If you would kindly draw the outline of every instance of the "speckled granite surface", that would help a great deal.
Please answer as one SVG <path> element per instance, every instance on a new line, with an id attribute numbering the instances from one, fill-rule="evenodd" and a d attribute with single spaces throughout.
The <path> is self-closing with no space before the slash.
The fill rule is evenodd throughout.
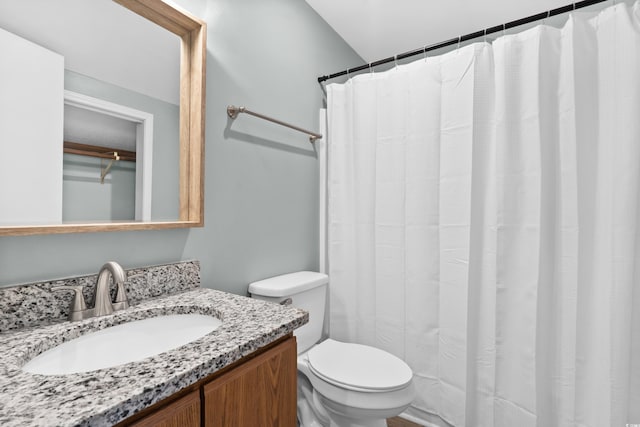
<path id="1" fill-rule="evenodd" d="M 70 304 L 74 293 L 69 291 L 55 292 L 51 291 L 51 287 L 63 285 L 84 285 L 83 291 L 88 307 L 93 306 L 92 299 L 95 292 L 98 270 L 95 274 L 48 281 L 38 282 L 4 288 L 0 288 L 0 332 L 30 327 L 45 325 L 66 320 L 69 314 Z M 192 260 L 175 263 L 127 270 L 127 279 L 125 286 L 130 303 L 134 305 L 144 300 L 200 287 L 200 267 L 198 261 Z M 111 285 L 112 299 L 115 295 L 116 287 Z"/>
<path id="2" fill-rule="evenodd" d="M 143 301 L 128 309 L 110 315 L 77 322 L 64 322 L 36 328 L 0 333 L 0 425 L 5 427 L 18 426 L 110 426 L 146 407 L 163 399 L 307 323 L 309 317 L 304 311 L 209 289 L 201 288 L 169 296 Z M 161 314 L 199 313 L 216 316 L 224 322 L 218 329 L 199 339 L 176 349 L 136 362 L 98 371 L 60 376 L 46 376 L 24 373 L 20 368 L 29 359 L 57 344 L 94 330 L 98 330 L 124 322 L 159 315 Z"/>

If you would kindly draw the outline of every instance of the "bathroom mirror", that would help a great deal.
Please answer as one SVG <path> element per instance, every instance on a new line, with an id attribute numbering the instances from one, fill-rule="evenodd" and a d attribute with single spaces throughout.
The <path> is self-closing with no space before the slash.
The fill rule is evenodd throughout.
<path id="1" fill-rule="evenodd" d="M 203 175 L 205 71 L 206 43 L 206 23 L 184 11 L 161 0 L 113 0 L 121 6 L 125 7 L 132 16 L 142 17 L 178 37 L 180 46 L 179 57 L 179 80 L 177 101 L 179 105 L 179 115 L 175 141 L 171 142 L 173 150 L 176 154 L 174 160 L 180 166 L 175 166 L 178 183 L 174 185 L 179 196 L 175 198 L 174 216 L 166 220 L 146 219 L 108 221 L 79 219 L 70 223 L 66 221 L 55 221 L 40 223 L 12 221 L 8 223 L 0 223 L 0 236 L 85 232 L 110 231 L 195 227 L 203 225 Z M 64 19 L 57 19 L 64 25 L 71 25 L 81 17 L 65 15 Z M 14 182 L 0 182 L 0 185 L 12 185 L 20 192 L 17 178 Z M 154 177 L 163 175 L 162 167 L 154 166 Z M 125 70 L 129 62 L 125 56 L 120 65 L 115 65 Z M 114 33 L 120 31 L 117 24 L 113 28 Z M 68 77 L 65 69 L 65 87 Z M 32 153 L 34 159 L 41 153 Z M 43 177 L 39 181 L 45 183 L 47 178 Z M 12 161 L 17 163 L 20 159 L 16 157 Z M 6 139 L 1 144 L 9 144 Z"/>

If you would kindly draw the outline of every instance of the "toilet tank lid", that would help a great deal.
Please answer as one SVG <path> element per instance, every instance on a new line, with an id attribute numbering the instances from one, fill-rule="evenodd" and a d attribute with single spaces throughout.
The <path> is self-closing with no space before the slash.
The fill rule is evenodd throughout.
<path id="1" fill-rule="evenodd" d="M 328 276 L 322 273 L 307 271 L 298 272 L 281 275 L 254 282 L 249 285 L 249 294 L 272 297 L 284 297 L 296 294 L 328 283 Z"/>

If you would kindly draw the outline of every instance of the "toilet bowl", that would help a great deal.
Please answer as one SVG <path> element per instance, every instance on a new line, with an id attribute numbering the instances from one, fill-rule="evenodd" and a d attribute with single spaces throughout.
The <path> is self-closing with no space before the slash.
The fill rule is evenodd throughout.
<path id="1" fill-rule="evenodd" d="M 415 397 L 415 389 L 412 378 L 412 371 L 404 361 L 389 353 L 377 348 L 360 344 L 340 342 L 331 338 L 321 341 L 328 276 L 313 272 L 297 272 L 255 282 L 248 287 L 252 297 L 278 303 L 286 302 L 309 312 L 309 323 L 295 331 L 298 343 L 298 419 L 301 427 L 386 427 L 386 419 L 398 415 L 408 407 Z"/>
<path id="2" fill-rule="evenodd" d="M 316 394 L 315 400 L 321 404 L 333 425 L 341 427 L 372 426 L 386 426 L 386 418 L 396 416 L 409 406 L 415 395 L 411 369 L 402 360 L 388 353 L 373 347 L 336 341 L 328 338 L 298 357 L 298 371 L 308 378 Z"/>

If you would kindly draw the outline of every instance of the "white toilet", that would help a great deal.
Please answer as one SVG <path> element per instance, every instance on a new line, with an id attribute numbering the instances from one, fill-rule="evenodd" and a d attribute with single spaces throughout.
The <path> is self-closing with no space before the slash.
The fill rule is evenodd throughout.
<path id="1" fill-rule="evenodd" d="M 304 271 L 278 276 L 249 284 L 249 291 L 253 298 L 289 305 L 309 311 L 309 323 L 295 331 L 298 348 L 298 419 L 302 427 L 386 427 L 386 418 L 396 416 L 409 406 L 415 395 L 411 369 L 404 361 L 380 349 L 358 344 L 340 342 L 330 339 L 320 342 L 323 327 L 328 276 L 321 273 Z"/>

